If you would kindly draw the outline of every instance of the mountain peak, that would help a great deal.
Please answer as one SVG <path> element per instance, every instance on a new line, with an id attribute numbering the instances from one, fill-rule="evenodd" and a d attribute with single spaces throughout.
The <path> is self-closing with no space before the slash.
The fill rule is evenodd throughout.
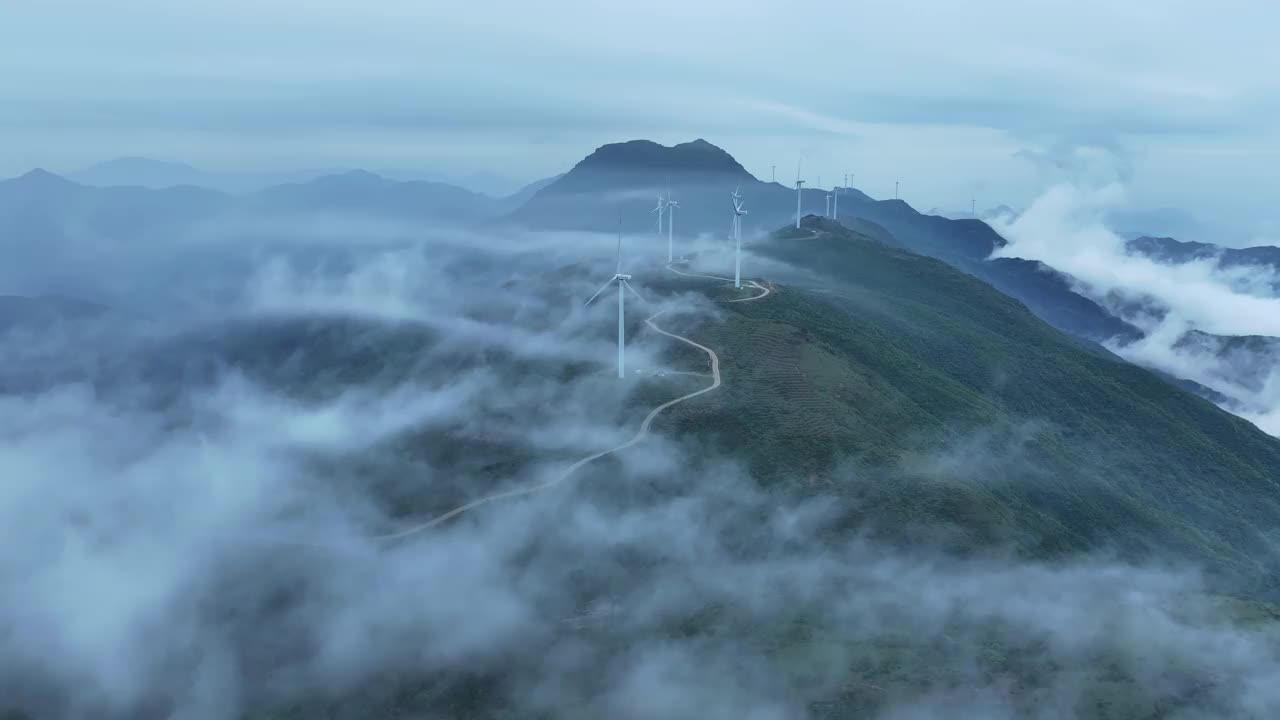
<path id="1" fill-rule="evenodd" d="M 76 183 L 61 176 L 50 172 L 42 168 L 36 168 L 16 178 L 6 181 L 7 183 L 27 189 L 39 192 L 47 192 L 71 189 L 80 186 Z"/>
<path id="2" fill-rule="evenodd" d="M 699 138 L 692 141 L 678 144 L 672 147 L 673 150 L 678 150 L 697 151 L 704 152 L 709 151 L 717 153 L 721 153 L 728 157 L 727 152 L 702 138 Z"/>
<path id="3" fill-rule="evenodd" d="M 383 177 L 372 172 L 362 169 L 351 169 L 343 172 L 333 174 L 334 177 L 339 177 L 351 180 L 368 181 L 379 180 L 383 180 Z"/>
<path id="4" fill-rule="evenodd" d="M 396 183 L 382 176 L 363 169 L 351 169 L 317 177 L 301 184 L 306 186 L 327 188 L 376 189 Z"/>
<path id="5" fill-rule="evenodd" d="M 743 181 L 755 179 L 729 153 L 705 140 L 700 139 L 668 147 L 652 141 L 640 139 L 601 146 L 581 161 L 556 184 L 562 189 L 581 190 L 598 188 L 602 185 L 643 187 L 652 185 L 704 183 L 713 178 L 728 177 Z"/>
<path id="6" fill-rule="evenodd" d="M 54 173 L 48 171 L 42 168 L 34 168 L 16 179 L 26 182 L 56 182 L 69 183 L 71 182 Z"/>

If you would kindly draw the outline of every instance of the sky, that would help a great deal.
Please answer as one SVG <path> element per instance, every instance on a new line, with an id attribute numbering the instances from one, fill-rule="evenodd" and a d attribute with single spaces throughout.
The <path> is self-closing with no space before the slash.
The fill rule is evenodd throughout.
<path id="1" fill-rule="evenodd" d="M 322 167 L 425 169 L 458 178 L 482 170 L 522 183 L 564 171 L 600 144 L 642 137 L 669 144 L 702 137 L 727 149 L 759 178 L 791 179 L 802 156 L 810 184 L 830 185 L 849 171 L 854 185 L 876 197 L 891 197 L 897 180 L 904 198 L 920 209 L 1029 204 L 1049 183 L 1044 165 L 1027 159 L 1065 143 L 1107 147 L 1124 160 L 1129 201 L 1137 208 L 1180 207 L 1212 223 L 1233 224 L 1260 240 L 1280 237 L 1280 219 L 1269 193 L 1279 155 L 1280 49 L 1272 40 L 1280 9 L 1261 1 L 1118 3 L 1096 0 L 992 0 L 964 4 L 932 0 L 881 3 L 816 0 L 800 7 L 776 0 L 622 3 L 581 0 L 459 2 L 384 0 L 369 6 L 334 0 L 133 0 L 125 4 L 81 0 L 0 0 L 0 174 L 14 175 L 36 166 L 66 173 L 115 156 L 142 155 L 218 170 L 277 170 Z"/>

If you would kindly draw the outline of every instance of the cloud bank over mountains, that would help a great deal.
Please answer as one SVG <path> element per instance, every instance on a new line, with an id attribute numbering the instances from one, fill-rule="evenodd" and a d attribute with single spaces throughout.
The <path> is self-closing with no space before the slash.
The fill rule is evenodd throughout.
<path id="1" fill-rule="evenodd" d="M 1114 344 L 1112 350 L 1131 360 L 1201 384 L 1226 396 L 1228 408 L 1251 419 L 1272 434 L 1280 434 L 1280 355 L 1267 343 L 1252 350 L 1241 347 L 1227 353 L 1220 342 L 1213 346 L 1186 341 L 1192 331 L 1215 336 L 1280 336 L 1280 296 L 1274 291 L 1280 281 L 1275 268 L 1267 265 L 1221 266 L 1214 257 L 1179 263 L 1159 261 L 1130 248 L 1127 241 L 1107 227 L 1107 213 L 1123 203 L 1127 194 L 1122 175 L 1111 170 L 1114 157 L 1099 152 L 1097 162 L 1086 163 L 1082 171 L 1048 189 L 1021 214 L 992 220 L 993 227 L 1010 242 L 993 255 L 1037 259 L 1077 279 L 1077 291 L 1100 302 L 1115 314 L 1140 328 L 1147 337 L 1131 344 Z M 1247 375 L 1233 370 L 1250 358 L 1252 369 Z"/>
<path id="2" fill-rule="evenodd" d="M 657 436 L 542 495 L 501 503 L 392 543 L 376 537 L 411 522 L 403 507 L 447 509 L 484 491 L 546 479 L 576 457 L 630 438 L 639 415 L 611 376 L 613 308 L 580 304 L 613 269 L 614 238 L 583 233 L 492 236 L 453 234 L 407 243 L 354 223 L 282 232 L 278 244 L 156 245 L 161 265 L 117 261 L 105 267 L 143 274 L 197 260 L 211 281 L 188 289 L 200 299 L 150 315 L 110 314 L 59 329 L 33 345 L 29 328 L 0 335 L 6 358 L 0 416 L 0 520 L 20 541 L 0 551 L 0 698 L 43 716 L 226 718 L 283 706 L 347 717 L 385 716 L 411 701 L 433 711 L 483 699 L 486 709 L 637 718 L 693 712 L 704 718 L 799 718 L 835 702 L 892 717 L 930 717 L 959 712 L 1011 718 L 1027 703 L 1062 714 L 1089 700 L 1080 687 L 1108 687 L 1099 653 L 1149 687 L 1173 688 L 1223 716 L 1274 708 L 1280 652 L 1270 637 L 1221 616 L 1193 567 L 1130 566 L 1100 555 L 1044 564 L 1004 557 L 957 559 L 923 546 L 910 550 L 839 530 L 835 522 L 854 497 L 822 496 L 794 504 L 756 486 L 737 460 L 712 451 L 695 437 Z M 660 266 L 636 251 L 626 265 L 650 303 L 640 316 L 670 306 L 675 325 L 716 319 L 705 297 L 662 290 Z M 849 678 L 914 661 L 905 637 L 930 651 L 933 689 L 903 694 Z M 665 367 L 667 340 L 642 330 L 633 318 L 628 356 L 634 369 L 705 370 L 694 362 Z M 1020 459 L 951 449 L 911 462 L 951 475 Z M 705 381 L 694 375 L 636 380 L 664 398 Z M 111 286 L 134 289 L 133 308 L 167 303 L 155 284 L 129 284 L 127 274 Z M 1024 665 L 995 672 L 983 650 L 994 642 Z M 362 242 L 336 242 L 342 228 Z"/>

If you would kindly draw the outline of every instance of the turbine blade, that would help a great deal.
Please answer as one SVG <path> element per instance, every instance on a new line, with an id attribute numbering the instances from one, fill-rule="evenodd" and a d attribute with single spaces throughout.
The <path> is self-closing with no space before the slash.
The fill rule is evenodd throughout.
<path id="1" fill-rule="evenodd" d="M 600 294 L 604 292 L 614 280 L 612 277 L 610 280 L 606 282 L 603 286 L 584 303 L 584 306 L 592 303 Z"/>
<path id="2" fill-rule="evenodd" d="M 648 303 L 648 301 L 630 285 L 630 283 L 624 280 L 620 280 L 624 286 L 634 294 L 641 302 Z"/>
<path id="3" fill-rule="evenodd" d="M 621 228 L 621 218 L 619 218 L 619 224 L 617 242 L 617 274 L 621 274 L 621 245 L 622 241 Z"/>

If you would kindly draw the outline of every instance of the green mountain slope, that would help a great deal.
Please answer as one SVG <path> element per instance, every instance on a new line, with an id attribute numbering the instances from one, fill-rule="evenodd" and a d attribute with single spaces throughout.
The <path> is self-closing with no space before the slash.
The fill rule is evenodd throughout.
<path id="1" fill-rule="evenodd" d="M 724 450 L 749 454 L 752 470 L 765 481 L 790 480 L 812 492 L 833 492 L 857 499 L 846 522 L 909 538 L 922 529 L 949 528 L 951 542 L 960 550 L 1010 542 L 1028 556 L 1043 557 L 1106 547 L 1136 558 L 1171 552 L 1192 557 L 1217 571 L 1257 580 L 1275 571 L 1261 538 L 1280 516 L 1280 442 L 1189 392 L 1048 326 L 1015 300 L 941 262 L 882 244 L 832 222 L 810 217 L 801 230 L 785 229 L 755 251 L 817 272 L 823 280 L 780 286 L 768 301 L 725 305 L 725 320 L 697 330 L 706 343 L 722 350 L 725 389 L 704 404 L 677 410 L 681 432 L 712 434 Z"/>
<path id="2" fill-rule="evenodd" d="M 652 294 L 695 290 L 718 300 L 719 319 L 682 325 L 675 315 L 662 324 L 716 350 L 724 382 L 720 389 L 674 407 L 654 431 L 685 445 L 681 466 L 630 478 L 612 458 L 591 467 L 531 521 L 537 524 L 508 569 L 520 584 L 549 573 L 538 593 L 538 632 L 516 637 L 509 652 L 448 668 L 415 668 L 372 680 L 331 700 L 323 693 L 248 716 L 257 719 L 420 717 L 1026 717 L 1136 718 L 1270 716 L 1270 696 L 1252 689 L 1271 674 L 1270 654 L 1219 651 L 1230 643 L 1254 649 L 1274 640 L 1276 605 L 1176 588 L 1155 599 L 1140 597 L 1148 564 L 1116 565 L 1081 554 L 1096 551 L 1150 559 L 1189 555 L 1223 572 L 1263 577 L 1271 570 L 1254 550 L 1277 514 L 1280 443 L 1194 395 L 1047 326 L 1017 302 L 945 264 L 813 218 L 799 231 L 783 231 L 754 249 L 801 268 L 770 267 L 771 295 L 755 302 L 723 303 L 758 293 L 664 273 L 636 279 Z M 642 691 L 662 708 L 655 713 L 636 693 L 619 702 L 611 692 L 652 666 L 671 671 L 706 692 L 675 695 L 661 682 Z M 637 383 L 629 400 L 638 414 L 705 381 L 687 377 L 679 383 Z M 670 343 L 670 366 L 700 372 L 708 359 L 680 343 Z M 710 467 L 725 457 L 744 462 L 764 491 L 736 474 L 718 483 Z M 452 527 L 488 528 L 467 543 L 494 542 L 507 521 L 487 526 L 474 516 Z M 569 529 L 585 507 L 602 534 L 589 539 Z M 815 506 L 831 508 L 836 517 L 799 514 L 801 528 L 790 525 L 790 511 Z M 670 501 L 682 508 L 667 524 L 650 515 Z M 933 551 L 936 540 L 969 558 L 943 557 Z"/>

